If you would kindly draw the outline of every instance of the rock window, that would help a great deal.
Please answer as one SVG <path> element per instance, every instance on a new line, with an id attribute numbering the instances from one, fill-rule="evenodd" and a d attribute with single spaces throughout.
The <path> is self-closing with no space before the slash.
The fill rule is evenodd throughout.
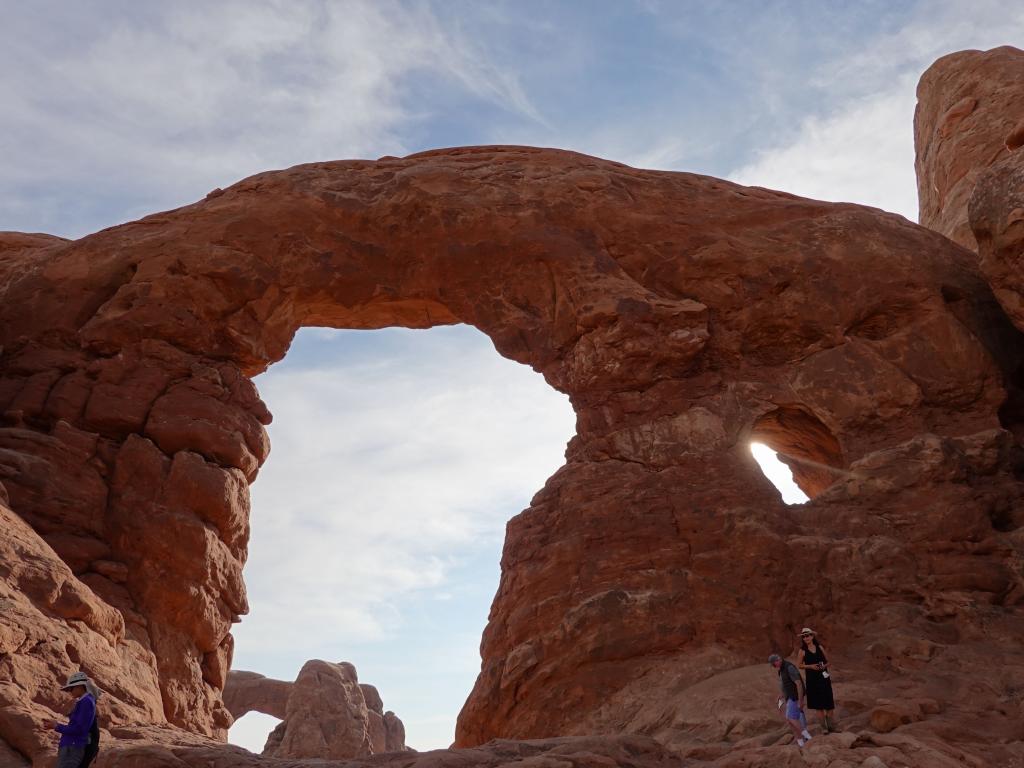
<path id="1" fill-rule="evenodd" d="M 784 406 L 765 414 L 758 419 L 751 432 L 751 450 L 765 474 L 779 489 L 787 503 L 801 503 L 818 495 L 833 483 L 844 466 L 843 454 L 838 440 L 821 420 L 802 408 L 794 406 Z M 785 467 L 791 472 L 791 482 L 787 482 Z"/>

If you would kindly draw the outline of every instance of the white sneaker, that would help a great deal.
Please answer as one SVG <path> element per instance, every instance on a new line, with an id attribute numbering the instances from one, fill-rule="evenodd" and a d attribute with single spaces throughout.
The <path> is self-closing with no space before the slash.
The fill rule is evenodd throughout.
<path id="1" fill-rule="evenodd" d="M 796 741 L 798 747 L 803 748 L 805 744 L 805 740 L 802 738 L 797 738 Z"/>
<path id="2" fill-rule="evenodd" d="M 805 729 L 802 733 L 802 735 L 805 741 L 809 741 L 813 738 L 812 737 L 808 730 Z"/>

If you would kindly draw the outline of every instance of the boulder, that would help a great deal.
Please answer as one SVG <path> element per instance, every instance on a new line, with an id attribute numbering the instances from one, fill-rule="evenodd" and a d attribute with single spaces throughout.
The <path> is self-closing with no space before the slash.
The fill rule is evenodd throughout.
<path id="1" fill-rule="evenodd" d="M 367 709 L 355 676 L 345 666 L 313 659 L 305 664 L 296 679 L 288 698 L 285 718 L 272 735 L 263 754 L 269 757 L 343 759 L 372 754 Z"/>

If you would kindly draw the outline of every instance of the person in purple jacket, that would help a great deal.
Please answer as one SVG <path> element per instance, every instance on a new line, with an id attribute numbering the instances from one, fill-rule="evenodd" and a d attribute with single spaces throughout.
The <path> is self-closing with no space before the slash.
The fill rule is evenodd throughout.
<path id="1" fill-rule="evenodd" d="M 67 723 L 52 722 L 53 728 L 61 734 L 58 750 L 57 768 L 78 768 L 82 763 L 89 740 L 90 729 L 96 716 L 96 698 L 89 692 L 90 680 L 83 671 L 71 674 L 62 690 L 69 691 L 76 700 Z"/>

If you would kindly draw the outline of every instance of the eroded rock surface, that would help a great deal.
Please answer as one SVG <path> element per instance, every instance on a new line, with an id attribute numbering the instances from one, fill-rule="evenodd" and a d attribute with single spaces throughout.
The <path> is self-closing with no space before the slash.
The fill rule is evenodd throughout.
<path id="1" fill-rule="evenodd" d="M 396 751 L 406 751 L 404 726 L 394 712 L 385 712 L 380 694 L 373 685 L 359 684 L 355 667 L 346 662 L 336 664 L 319 660 L 311 660 L 305 664 L 294 683 L 266 678 L 255 673 L 231 670 L 224 691 L 224 701 L 235 720 L 252 711 L 258 711 L 283 720 L 269 737 L 263 754 L 274 757 L 342 759 Z"/>
<path id="2" fill-rule="evenodd" d="M 164 719 L 151 652 L 127 632 L 123 615 L 99 597 L 23 519 L 0 504 L 0 714 L 0 764 L 17 765 L 19 759 L 39 766 L 56 757 L 56 740 L 45 723 L 68 712 L 71 702 L 54 677 L 57 670 L 74 670 L 85 664 L 105 684 L 104 726 L 115 726 L 141 719 L 160 724 Z"/>
<path id="3" fill-rule="evenodd" d="M 1024 52 L 1008 46 L 987 51 L 966 51 L 943 57 L 926 72 L 918 89 L 919 101 L 915 124 L 918 182 L 921 201 L 921 221 L 978 253 L 979 265 L 1000 303 L 1018 328 L 1024 329 L 1024 136 Z M 1015 411 L 1018 422 L 1024 405 L 1013 399 L 1004 409 Z M 1024 371 L 1017 372 L 1016 379 L 1024 382 Z"/>
<path id="4" fill-rule="evenodd" d="M 458 721 L 457 744 L 620 731 L 653 734 L 699 764 L 779 766 L 800 759 L 776 723 L 732 725 L 722 710 L 696 708 L 710 689 L 736 697 L 744 678 L 721 677 L 791 647 L 800 625 L 815 625 L 841 663 L 853 725 L 867 733 L 871 718 L 857 716 L 894 698 L 925 699 L 936 685 L 953 704 L 882 734 L 837 743 L 854 766 L 896 750 L 906 764 L 941 765 L 924 759 L 1002 761 L 1021 758 L 1019 692 L 1024 689 L 1021 483 L 1012 412 L 1001 411 L 1021 359 L 1021 338 L 993 297 L 972 255 L 934 232 L 874 209 L 812 201 L 690 174 L 644 171 L 565 151 L 482 146 L 367 162 L 319 163 L 251 177 L 198 203 L 74 241 L 17 239 L 16 258 L 0 262 L 1 468 L 13 509 L 89 589 L 98 608 L 123 617 L 125 640 L 110 641 L 117 654 L 136 651 L 140 694 L 121 699 L 136 723 L 161 723 L 218 738 L 231 720 L 219 697 L 231 662 L 230 626 L 246 609 L 243 581 L 250 483 L 269 452 L 264 427 L 270 417 L 248 378 L 283 356 L 297 327 L 366 328 L 469 323 L 489 334 L 500 354 L 531 366 L 570 398 L 579 420 L 563 466 L 508 527 L 501 580 L 483 639 L 481 673 Z M 60 635 L 74 620 L 49 613 L 37 617 L 44 639 L 13 647 L 13 661 L 52 683 L 67 671 Z M 781 449 L 812 502 L 787 508 L 748 453 L 751 438 Z M 211 758 L 169 747 L 145 765 L 245 765 L 228 748 Z M 20 721 L 16 702 L 0 705 L 0 733 L 7 742 Z M 106 687 L 122 672 L 81 663 Z M 597 752 L 576 765 L 609 765 Z M 922 659 L 909 637 L 933 650 Z M 44 734 L 24 752 L 37 757 Z M 43 581 L 60 579 L 56 562 Z"/>
<path id="5" fill-rule="evenodd" d="M 271 757 L 344 759 L 372 754 L 368 711 L 352 664 L 335 664 L 313 659 L 305 664 L 299 674 L 289 695 L 285 718 L 271 734 L 263 753 Z"/>
<path id="6" fill-rule="evenodd" d="M 279 719 L 285 719 L 288 698 L 293 686 L 292 682 L 268 678 L 255 672 L 239 670 L 230 670 L 223 692 L 223 701 L 235 721 L 251 711 L 263 713 Z"/>
<path id="7" fill-rule="evenodd" d="M 998 299 L 1018 328 L 1024 330 L 1024 150 L 1018 147 L 1008 156 L 991 166 L 979 177 L 969 204 L 970 222 L 977 241 L 981 269 L 989 280 Z M 1019 76 L 1024 79 L 1024 56 L 1021 56 Z M 1018 97 L 1024 102 L 1024 83 L 1018 89 Z"/>
<path id="8" fill-rule="evenodd" d="M 942 57 L 923 74 L 917 90 L 918 102 L 915 117 L 916 164 L 921 224 L 942 233 L 970 250 L 978 250 L 978 243 L 968 216 L 968 204 L 979 179 L 991 167 L 1000 163 L 1024 143 L 1024 51 L 1009 45 L 987 51 L 962 51 Z"/>

